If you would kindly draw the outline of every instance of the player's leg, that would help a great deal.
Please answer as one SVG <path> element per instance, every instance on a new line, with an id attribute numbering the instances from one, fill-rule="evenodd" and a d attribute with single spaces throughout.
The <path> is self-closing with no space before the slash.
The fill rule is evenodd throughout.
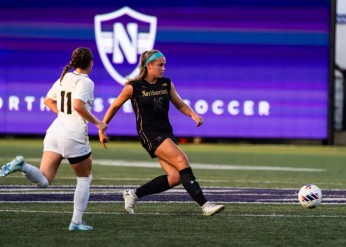
<path id="1" fill-rule="evenodd" d="M 42 173 L 47 179 L 49 183 L 49 185 L 53 181 L 60 166 L 61 162 L 63 159 L 63 157 L 59 154 L 55 152 L 49 151 L 44 151 L 42 157 L 40 165 L 40 170 Z"/>
<path id="2" fill-rule="evenodd" d="M 184 152 L 170 139 L 166 139 L 156 150 L 155 154 L 162 160 L 168 164 L 175 167 L 179 171 L 181 183 L 192 198 L 201 206 L 203 211 L 205 215 L 213 215 L 225 209 L 223 205 L 216 205 L 208 202 L 203 193 L 198 182 L 197 181 L 189 164 L 188 159 Z"/>
<path id="3" fill-rule="evenodd" d="M 194 200 L 201 206 L 207 201 L 204 196 L 202 191 L 194 175 L 190 166 L 187 158 L 184 152 L 170 139 L 166 139 L 156 150 L 155 154 L 162 160 L 174 167 L 179 171 L 180 179 L 182 184 L 187 191 Z"/>
<path id="4" fill-rule="evenodd" d="M 36 184 L 40 187 L 46 187 L 53 181 L 54 177 L 62 159 L 61 155 L 53 152 L 45 151 L 44 150 L 41 161 L 40 169 L 35 166 L 30 164 L 26 162 L 22 156 L 18 156 L 13 160 L 5 165 L 0 172 L 3 176 L 7 176 L 9 174 L 17 171 L 21 171 L 27 178 L 31 182 Z"/>
<path id="5" fill-rule="evenodd" d="M 136 189 L 136 194 L 138 198 L 144 197 L 144 196 L 158 193 L 163 192 L 175 186 L 180 184 L 180 178 L 178 170 L 163 160 L 159 158 L 159 162 L 161 166 L 166 173 L 168 175 L 162 175 L 157 177 L 145 184 Z"/>
<path id="6" fill-rule="evenodd" d="M 152 180 L 136 189 L 136 190 L 131 189 L 123 191 L 123 195 L 125 203 L 125 210 L 129 212 L 130 214 L 134 214 L 134 208 L 137 200 L 147 195 L 155 194 L 163 192 L 175 186 L 180 184 L 180 178 L 178 170 L 164 161 L 159 158 L 159 162 L 161 166 L 167 175 L 158 176 Z"/>
<path id="7" fill-rule="evenodd" d="M 58 144 L 58 140 L 57 136 L 52 133 L 47 133 L 44 139 L 44 149 L 41 160 L 39 169 L 36 167 L 27 163 L 23 166 L 22 173 L 26 176 L 28 180 L 36 184 L 40 187 L 47 187 L 54 180 L 55 176 L 63 158 L 62 153 L 60 149 Z"/>
<path id="8" fill-rule="evenodd" d="M 55 152 L 49 151 L 44 151 L 42 155 L 40 166 L 40 169 L 35 166 L 25 163 L 22 170 L 23 174 L 27 177 L 27 179 L 33 183 L 37 184 L 40 187 L 47 187 L 54 180 L 55 176 L 63 158 L 61 155 Z"/>
<path id="9" fill-rule="evenodd" d="M 77 179 L 77 183 L 74 195 L 74 209 L 72 219 L 69 228 L 69 230 L 73 231 L 78 230 L 76 231 L 85 230 L 92 230 L 93 228 L 87 225 L 82 221 L 82 217 L 86 209 L 89 200 L 90 192 L 90 186 L 92 178 L 92 158 L 91 153 L 80 157 L 69 159 L 70 164 L 72 168 L 75 172 Z"/>
<path id="10" fill-rule="evenodd" d="M 175 167 L 171 165 L 165 161 L 158 157 L 158 158 L 160 165 L 167 175 L 168 185 L 169 183 L 170 188 L 172 188 L 180 184 L 181 184 L 180 176 L 179 172 L 176 167 Z"/>

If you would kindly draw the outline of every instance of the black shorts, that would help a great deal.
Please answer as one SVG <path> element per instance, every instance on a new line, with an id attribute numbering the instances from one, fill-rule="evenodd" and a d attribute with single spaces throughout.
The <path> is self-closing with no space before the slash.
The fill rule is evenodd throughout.
<path id="1" fill-rule="evenodd" d="M 71 158 L 67 158 L 67 160 L 68 160 L 70 164 L 75 164 L 80 162 L 88 158 L 92 153 L 90 151 L 88 154 L 78 157 Z"/>
<path id="2" fill-rule="evenodd" d="M 155 158 L 157 157 L 155 154 L 155 153 L 157 149 L 162 143 L 165 139 L 170 138 L 174 143 L 178 145 L 178 144 L 174 136 L 172 135 L 159 135 L 152 138 L 143 138 L 141 135 L 141 138 L 140 138 L 142 146 L 144 147 L 151 157 L 151 158 Z"/>

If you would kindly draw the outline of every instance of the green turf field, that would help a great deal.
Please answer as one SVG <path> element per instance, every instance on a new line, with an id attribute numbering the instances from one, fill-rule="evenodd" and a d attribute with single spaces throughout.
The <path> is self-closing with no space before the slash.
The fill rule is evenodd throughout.
<path id="1" fill-rule="evenodd" d="M 72 214 L 72 203 L 2 203 L 0 194 L 0 246 L 131 246 L 270 246 L 346 246 L 346 202 L 339 204 L 324 204 L 312 210 L 302 208 L 298 203 L 270 204 L 254 203 L 227 203 L 226 208 L 222 213 L 213 217 L 204 217 L 196 203 L 139 203 L 137 215 L 126 215 L 121 202 L 90 203 L 84 219 L 96 229 L 91 232 L 69 232 L 67 228 Z M 188 156 L 195 173 L 202 187 L 270 188 L 282 188 L 299 189 L 303 184 L 312 183 L 318 185 L 323 191 L 328 189 L 345 190 L 346 166 L 346 147 L 315 146 L 227 144 L 186 144 L 181 146 Z M 139 185 L 163 173 L 156 161 L 151 159 L 138 142 L 112 142 L 105 151 L 97 141 L 92 141 L 94 164 L 92 186 L 100 186 L 104 185 L 121 186 Z M 0 164 L 5 163 L 18 154 L 23 155 L 29 163 L 38 164 L 42 148 L 42 140 L 14 139 L 1 139 L 0 144 Z M 75 177 L 68 164 L 64 161 L 52 186 L 65 185 L 75 185 Z M 25 185 L 32 186 L 19 172 L 0 180 L 0 186 L 13 185 Z M 3 190 L 3 193 L 21 193 Z"/>

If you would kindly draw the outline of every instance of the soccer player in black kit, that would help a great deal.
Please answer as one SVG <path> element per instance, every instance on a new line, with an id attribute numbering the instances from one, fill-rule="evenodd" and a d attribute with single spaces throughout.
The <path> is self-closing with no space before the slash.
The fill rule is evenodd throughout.
<path id="1" fill-rule="evenodd" d="M 135 78 L 128 81 L 119 95 L 110 106 L 103 119 L 104 123 L 108 124 L 123 104 L 130 98 L 136 117 L 136 121 L 137 131 L 143 146 L 153 159 L 157 157 L 162 168 L 166 174 L 155 178 L 147 183 L 134 190 L 125 190 L 123 193 L 125 204 L 125 208 L 130 214 L 134 214 L 134 207 L 138 199 L 148 195 L 162 192 L 181 184 L 189 194 L 201 207 L 204 215 L 209 216 L 219 213 L 224 209 L 224 205 L 218 205 L 207 201 L 193 173 L 186 155 L 177 145 L 169 119 L 168 114 L 170 101 L 181 112 L 186 115 L 191 117 L 198 127 L 203 123 L 203 118 L 195 113 L 181 98 L 177 93 L 173 84 L 170 79 L 162 77 L 165 70 L 166 59 L 163 54 L 157 50 L 151 50 L 142 53 L 140 59 L 140 74 Z M 99 131 L 100 142 L 104 144 L 110 140 L 103 131 Z"/>

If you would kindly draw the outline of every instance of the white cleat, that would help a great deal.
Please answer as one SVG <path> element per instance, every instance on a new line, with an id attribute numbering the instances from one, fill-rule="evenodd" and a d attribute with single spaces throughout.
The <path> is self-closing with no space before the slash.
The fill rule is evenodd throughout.
<path id="1" fill-rule="evenodd" d="M 23 157 L 22 156 L 18 156 L 10 162 L 2 166 L 1 170 L 0 171 L 0 177 L 4 177 L 14 172 L 21 171 L 25 162 Z"/>
<path id="2" fill-rule="evenodd" d="M 220 205 L 214 204 L 210 202 L 206 202 L 202 207 L 203 213 L 206 216 L 212 216 L 216 214 L 221 212 L 225 208 L 224 205 Z"/>
<path id="3" fill-rule="evenodd" d="M 71 222 L 68 229 L 70 230 L 68 231 L 88 231 L 93 230 L 93 227 L 90 226 L 85 224 L 85 222 L 81 222 L 80 224 L 76 224 L 72 222 Z"/>
<path id="4" fill-rule="evenodd" d="M 125 204 L 124 209 L 130 214 L 134 214 L 134 208 L 136 203 L 138 199 L 137 195 L 135 194 L 135 190 L 126 190 L 123 192 L 123 196 Z"/>

